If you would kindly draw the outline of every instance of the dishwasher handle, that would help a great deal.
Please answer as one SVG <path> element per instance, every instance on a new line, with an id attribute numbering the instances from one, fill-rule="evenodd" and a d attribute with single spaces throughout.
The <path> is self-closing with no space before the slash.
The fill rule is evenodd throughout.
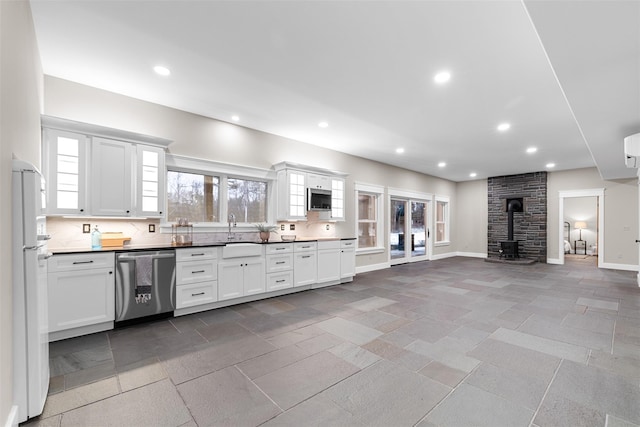
<path id="1" fill-rule="evenodd" d="M 128 255 L 119 255 L 116 260 L 120 260 L 127 261 L 134 260 L 138 257 L 143 256 L 143 255 L 134 256 Z M 158 254 L 150 256 L 154 259 L 175 258 L 175 254 Z"/>

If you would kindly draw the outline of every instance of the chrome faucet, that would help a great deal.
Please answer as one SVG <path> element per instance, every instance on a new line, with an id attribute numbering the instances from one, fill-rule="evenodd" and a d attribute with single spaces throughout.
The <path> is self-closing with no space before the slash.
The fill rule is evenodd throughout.
<path id="1" fill-rule="evenodd" d="M 235 214 L 232 213 L 228 215 L 228 240 L 232 240 L 234 236 L 233 235 L 231 231 L 232 223 L 234 228 L 237 226 Z"/>

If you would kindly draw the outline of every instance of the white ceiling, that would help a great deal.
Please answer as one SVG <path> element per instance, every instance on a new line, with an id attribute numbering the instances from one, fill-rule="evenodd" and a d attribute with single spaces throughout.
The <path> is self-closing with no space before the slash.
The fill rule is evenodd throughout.
<path id="1" fill-rule="evenodd" d="M 597 1 L 252 1 L 30 0 L 45 74 L 226 121 L 238 114 L 237 124 L 455 181 L 544 170 L 550 161 L 560 170 L 597 166 L 604 179 L 632 178 L 637 172 L 624 167 L 623 137 L 640 131 L 640 1 Z M 437 86 L 432 77 L 443 69 L 453 75 L 447 84 Z M 159 63 L 171 69 L 171 77 L 159 77 L 151 69 Z M 502 121 L 512 125 L 506 133 L 495 130 Z M 525 154 L 526 147 L 538 147 L 535 154 Z M 316 125 L 322 120 L 330 124 L 324 130 Z M 399 146 L 406 150 L 402 155 L 394 152 Z"/>

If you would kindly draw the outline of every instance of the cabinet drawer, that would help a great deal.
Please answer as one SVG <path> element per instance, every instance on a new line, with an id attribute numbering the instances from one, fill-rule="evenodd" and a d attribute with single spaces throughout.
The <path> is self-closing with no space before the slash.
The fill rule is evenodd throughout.
<path id="1" fill-rule="evenodd" d="M 271 273 L 281 271 L 291 270 L 293 267 L 293 254 L 284 254 L 280 255 L 272 255 L 267 257 L 266 269 L 267 273 Z"/>
<path id="2" fill-rule="evenodd" d="M 268 255 L 285 253 L 289 253 L 293 251 L 293 244 L 289 243 L 281 243 L 277 244 L 270 244 L 266 246 L 266 254 Z"/>
<path id="3" fill-rule="evenodd" d="M 217 300 L 217 281 L 207 281 L 199 283 L 180 286 L 176 287 L 176 309 L 180 309 L 190 307 L 216 302 Z"/>
<path id="4" fill-rule="evenodd" d="M 289 288 L 293 287 L 293 276 L 292 271 L 287 271 L 279 273 L 272 273 L 267 275 L 267 282 L 266 286 L 268 291 L 272 291 L 276 290 Z"/>
<path id="5" fill-rule="evenodd" d="M 109 252 L 107 253 L 94 253 L 54 255 L 48 262 L 48 272 L 53 273 L 63 271 L 70 271 L 103 268 L 114 268 L 114 252 Z"/>
<path id="6" fill-rule="evenodd" d="M 341 247 L 342 249 L 355 248 L 356 244 L 356 240 L 342 240 L 341 243 Z"/>
<path id="7" fill-rule="evenodd" d="M 197 261 L 182 262 L 176 263 L 176 282 L 177 286 L 213 280 L 217 280 L 217 263 L 212 260 L 195 260 Z"/>
<path id="8" fill-rule="evenodd" d="M 317 242 L 296 242 L 298 243 L 294 243 L 294 252 L 315 251 L 317 248 Z"/>
<path id="9" fill-rule="evenodd" d="M 216 259 L 217 257 L 218 247 L 204 247 L 202 248 L 188 248 L 176 249 L 176 262 L 187 261 L 207 259 Z"/>
<path id="10" fill-rule="evenodd" d="M 318 244 L 318 250 L 331 249 L 340 249 L 341 245 L 341 241 L 339 240 L 328 240 L 326 241 L 319 241 Z"/>

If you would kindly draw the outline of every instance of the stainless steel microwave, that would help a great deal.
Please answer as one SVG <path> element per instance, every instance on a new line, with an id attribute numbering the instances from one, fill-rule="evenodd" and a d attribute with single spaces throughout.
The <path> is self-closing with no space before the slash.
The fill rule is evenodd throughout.
<path id="1" fill-rule="evenodd" d="M 318 211 L 331 210 L 331 190 L 323 189 L 307 188 L 307 211 Z"/>

